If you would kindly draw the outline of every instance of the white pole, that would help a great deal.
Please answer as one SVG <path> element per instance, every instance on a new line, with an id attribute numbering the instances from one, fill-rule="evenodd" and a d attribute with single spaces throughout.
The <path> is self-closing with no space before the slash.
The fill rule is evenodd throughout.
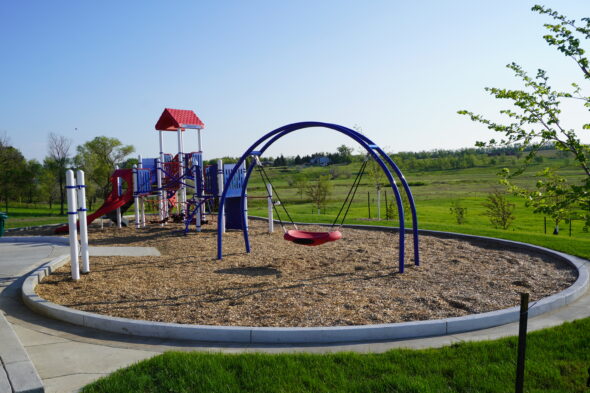
<path id="1" fill-rule="evenodd" d="M 160 219 L 162 222 L 161 226 L 164 226 L 163 220 L 168 216 L 168 210 L 167 193 L 165 190 L 161 190 L 162 186 L 162 173 L 161 171 L 163 167 L 165 162 L 163 148 L 163 131 L 159 130 L 159 160 L 160 168 L 157 172 L 158 176 L 158 189 L 160 189 Z"/>
<path id="2" fill-rule="evenodd" d="M 164 162 L 163 142 L 163 131 L 159 130 L 159 157 L 161 162 Z"/>
<path id="3" fill-rule="evenodd" d="M 198 143 L 198 152 L 202 153 L 202 149 L 201 136 L 201 129 L 197 129 Z"/>
<path id="4" fill-rule="evenodd" d="M 145 209 L 145 197 L 142 196 L 140 199 L 141 215 L 141 227 L 145 227 L 146 226 Z"/>
<path id="5" fill-rule="evenodd" d="M 218 195 L 220 201 L 224 190 L 224 173 L 223 164 L 222 160 L 218 160 L 217 163 L 217 173 Z M 220 215 L 221 221 L 221 222 L 217 224 L 221 227 L 221 232 L 225 234 L 225 215 L 224 208 L 223 208 Z"/>
<path id="6" fill-rule="evenodd" d="M 118 208 L 116 210 L 116 215 L 117 227 L 120 228 L 122 227 L 122 223 L 121 210 L 122 209 Z M 120 197 L 120 185 L 121 187 L 120 179 L 118 176 L 117 178 L 116 184 L 117 188 L 116 193 L 117 197 Z M 115 170 L 119 170 L 119 166 L 117 165 L 115 165 Z"/>
<path id="7" fill-rule="evenodd" d="M 179 171 L 179 177 L 183 182 L 184 170 L 184 159 L 182 137 L 182 132 L 181 128 L 177 128 L 178 149 Z M 185 207 L 184 203 L 186 200 L 185 186 L 181 184 L 177 194 L 178 194 L 178 202 L 181 213 L 185 213 Z"/>
<path id="8" fill-rule="evenodd" d="M 140 207 L 139 205 L 138 186 L 137 165 L 133 165 L 133 185 L 134 203 L 135 215 L 134 219 L 135 223 L 135 228 L 138 229 L 140 228 Z"/>
<path id="9" fill-rule="evenodd" d="M 71 269 L 71 276 L 74 281 L 78 281 L 80 278 L 78 254 L 78 245 L 76 221 L 77 212 L 76 193 L 76 189 L 73 170 L 66 170 L 66 177 L 67 200 L 68 210 L 69 237 L 70 247 Z"/>
<path id="10" fill-rule="evenodd" d="M 82 261 L 82 273 L 89 273 L 90 269 L 89 262 L 88 235 L 87 226 L 87 213 L 86 204 L 85 187 L 86 189 L 84 174 L 83 170 L 78 170 L 76 174 L 77 188 L 78 216 L 79 216 L 80 228 L 81 257 Z"/>
<path id="11" fill-rule="evenodd" d="M 166 205 L 164 199 L 165 192 L 162 188 L 162 161 L 158 158 L 156 161 L 157 184 L 158 192 L 158 204 L 159 214 L 160 226 L 164 226 L 164 220 L 165 216 L 164 207 Z"/>
<path id="12" fill-rule="evenodd" d="M 141 211 L 140 215 L 141 219 L 141 226 L 144 227 L 145 227 L 145 210 L 144 203 L 144 199 L 143 195 L 140 199 L 140 207 Z M 138 155 L 138 168 L 143 168 L 142 157 L 142 155 Z"/>
<path id="13" fill-rule="evenodd" d="M 183 167 L 183 176 L 187 174 L 189 170 L 189 165 L 191 164 L 187 161 L 190 161 L 186 158 L 186 154 L 184 152 L 184 134 L 181 130 L 181 150 L 183 153 L 183 159 L 182 163 Z M 183 203 L 182 208 L 182 212 L 184 213 L 184 217 L 187 217 L 188 212 L 187 197 L 187 186 L 183 185 L 182 190 L 182 199 Z M 183 178 L 182 182 L 186 184 L 187 180 Z"/>
<path id="14" fill-rule="evenodd" d="M 377 190 L 377 219 L 380 220 L 381 220 L 381 209 L 380 205 L 381 195 L 381 190 L 379 187 Z"/>
<path id="15" fill-rule="evenodd" d="M 272 188 L 272 184 L 268 183 L 266 185 L 268 196 L 268 227 L 269 233 L 273 233 L 274 232 L 273 211 Z"/>
<path id="16" fill-rule="evenodd" d="M 200 156 L 200 163 L 198 159 L 195 159 L 195 164 L 198 165 L 198 175 L 195 182 L 195 191 L 197 191 L 197 183 L 200 177 L 200 192 L 198 196 L 203 203 L 199 210 L 200 219 L 203 220 L 205 219 L 205 202 L 203 197 L 205 186 L 205 172 L 203 162 L 203 158 L 201 142 L 201 135 L 200 133 L 201 129 L 197 129 L 198 135 L 198 152 Z"/>

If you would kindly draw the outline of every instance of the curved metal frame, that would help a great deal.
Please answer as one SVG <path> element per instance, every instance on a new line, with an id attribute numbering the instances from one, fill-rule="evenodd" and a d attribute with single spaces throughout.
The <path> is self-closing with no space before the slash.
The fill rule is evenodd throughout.
<path id="1" fill-rule="evenodd" d="M 218 222 L 221 222 L 221 216 L 226 198 L 227 188 L 232 181 L 238 170 L 250 155 L 261 155 L 277 140 L 290 133 L 304 128 L 319 127 L 331 129 L 347 135 L 361 145 L 373 158 L 380 166 L 388 179 L 395 196 L 398 210 L 399 222 L 399 272 L 404 273 L 405 243 L 405 227 L 403 206 L 400 193 L 392 174 L 386 163 L 389 164 L 400 180 L 402 184 L 410 205 L 412 215 L 414 246 L 414 256 L 415 264 L 419 266 L 419 255 L 418 224 L 414 200 L 408 184 L 399 168 L 384 151 L 365 136 L 354 130 L 335 124 L 319 122 L 301 122 L 283 126 L 268 133 L 259 139 L 246 150 L 237 163 L 226 181 L 219 205 Z M 248 235 L 247 218 L 242 209 L 242 224 L 246 251 L 250 253 L 250 244 Z M 255 165 L 253 162 L 248 168 L 241 190 L 241 201 L 244 201 L 248 182 Z M 218 224 L 217 250 L 217 259 L 222 259 L 222 230 Z M 266 142 L 258 151 L 254 150 L 264 142 Z"/>

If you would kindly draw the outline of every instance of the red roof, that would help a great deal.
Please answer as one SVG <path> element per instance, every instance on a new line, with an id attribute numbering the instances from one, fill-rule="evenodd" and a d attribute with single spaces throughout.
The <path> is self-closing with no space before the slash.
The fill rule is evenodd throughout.
<path id="1" fill-rule="evenodd" d="M 184 131 L 185 128 L 195 128 L 199 129 L 204 128 L 204 124 L 192 110 L 185 110 L 166 108 L 155 125 L 155 130 L 170 131 L 177 131 L 178 127 Z"/>

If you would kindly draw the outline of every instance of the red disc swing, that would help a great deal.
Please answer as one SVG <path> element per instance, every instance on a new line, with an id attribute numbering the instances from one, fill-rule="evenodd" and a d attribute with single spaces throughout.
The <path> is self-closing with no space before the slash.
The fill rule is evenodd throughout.
<path id="1" fill-rule="evenodd" d="M 284 235 L 284 239 L 292 242 L 296 244 L 310 246 L 317 246 L 329 242 L 338 240 L 342 238 L 341 232 L 337 230 L 328 232 L 316 232 L 296 230 L 288 230 Z"/>
<path id="2" fill-rule="evenodd" d="M 318 246 L 328 242 L 332 242 L 342 238 L 342 234 L 339 230 L 342 226 L 352 203 L 367 164 L 367 160 L 364 161 L 352 185 L 338 214 L 330 227 L 331 230 L 326 232 L 306 231 L 299 230 L 281 200 L 259 160 L 257 155 L 255 156 L 258 166 L 260 174 L 264 182 L 270 184 L 271 188 L 276 196 L 279 205 L 281 205 L 295 229 L 293 230 L 286 230 L 275 203 L 273 203 L 273 208 L 277 215 L 280 224 L 284 231 L 283 239 L 299 245 L 312 246 Z M 348 206 L 337 229 L 333 230 L 345 206 Z M 267 197 L 272 198 L 269 192 Z"/>

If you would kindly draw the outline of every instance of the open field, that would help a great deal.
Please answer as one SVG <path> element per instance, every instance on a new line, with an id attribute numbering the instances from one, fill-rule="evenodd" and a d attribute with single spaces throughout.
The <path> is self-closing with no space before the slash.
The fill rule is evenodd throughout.
<path id="1" fill-rule="evenodd" d="M 405 176 L 411 187 L 418 209 L 420 228 L 430 229 L 442 225 L 453 225 L 454 220 L 449 211 L 452 202 L 458 202 L 467 209 L 467 220 L 464 227 L 492 228 L 488 219 L 484 214 L 485 210 L 481 205 L 489 192 L 505 189 L 499 184 L 497 174 L 505 165 L 497 165 L 451 170 L 419 171 L 404 171 Z M 334 219 L 344 200 L 361 165 L 358 161 L 347 165 L 334 165 L 326 167 L 272 167 L 266 169 L 277 191 L 294 219 L 310 222 L 330 222 Z M 59 216 L 59 205 L 54 203 L 52 210 L 44 203 L 29 204 L 23 203 L 11 203 L 8 212 L 7 228 L 37 225 L 67 221 L 66 216 Z M 365 173 L 346 221 L 355 220 L 377 219 L 376 192 L 370 175 Z M 331 176 L 332 192 L 325 207 L 319 215 L 306 194 L 297 188 L 293 181 L 300 175 L 309 179 L 309 185 L 322 174 Z M 547 157 L 544 162 L 532 165 L 524 174 L 517 178 L 516 183 L 524 186 L 533 187 L 536 181 L 533 175 L 549 165 L 572 180 L 578 179 L 579 170 L 567 159 L 552 157 L 550 151 L 544 151 L 539 153 Z M 518 232 L 544 233 L 543 216 L 533 214 L 531 209 L 525 207 L 522 199 L 510 196 L 510 200 L 516 204 L 516 220 L 509 231 Z M 254 170 L 249 184 L 248 193 L 250 197 L 266 197 L 266 190 L 259 174 Z M 386 205 L 394 203 L 394 196 L 390 188 L 383 186 L 381 202 L 381 218 L 386 219 Z M 250 198 L 249 203 L 250 214 L 266 215 L 266 200 Z M 582 222 L 573 220 L 572 231 L 577 236 L 590 238 L 589 234 L 582 232 Z M 569 224 L 561 223 L 561 230 L 567 234 Z M 90 208 L 90 212 L 100 206 L 100 201 Z M 552 231 L 552 224 L 548 222 L 548 232 Z M 381 180 L 385 185 L 387 181 L 384 176 Z M 280 210 L 282 218 L 286 218 L 284 212 Z M 370 215 L 368 204 L 370 199 Z"/>
<path id="2" fill-rule="evenodd" d="M 420 227 L 426 229 L 456 224 L 449 211 L 452 202 L 458 201 L 467 208 L 466 225 L 476 228 L 492 228 L 482 203 L 486 200 L 488 193 L 505 188 L 498 181 L 497 174 L 503 166 L 489 166 L 454 170 L 404 173 L 411 188 L 416 202 Z M 301 169 L 293 168 L 273 168 L 267 169 L 274 186 L 294 219 L 309 222 L 331 222 L 339 210 L 352 184 L 360 165 L 355 163 L 345 166 L 337 166 L 322 168 L 316 167 Z M 333 186 L 332 194 L 322 214 L 318 215 L 306 196 L 301 194 L 297 188 L 289 185 L 288 180 L 303 172 L 310 178 L 316 177 L 323 173 L 328 175 L 330 170 L 342 174 L 331 182 Z M 376 192 L 369 176 L 365 174 L 358 190 L 347 220 L 377 218 Z M 524 201 L 520 198 L 509 196 L 510 201 L 516 204 L 516 219 L 509 231 L 518 232 L 544 233 L 543 216 L 533 214 L 532 209 L 524 206 Z M 544 168 L 545 164 L 538 164 L 531 167 L 515 182 L 519 185 L 533 187 L 536 181 L 533 174 Z M 259 174 L 253 173 L 249 186 L 249 195 L 266 196 Z M 252 199 L 249 203 L 249 214 L 266 215 L 266 200 Z M 381 219 L 386 217 L 386 197 L 388 205 L 395 202 L 390 188 L 383 187 L 381 202 Z M 578 173 L 577 169 L 566 165 L 564 160 L 555 160 L 550 163 L 558 168 L 558 172 L 570 175 Z M 572 224 L 572 232 L 577 236 L 590 239 L 590 235 L 582 232 L 583 222 L 574 220 Z M 567 234 L 569 228 L 566 223 L 561 223 L 562 234 Z M 552 232 L 552 224 L 548 218 L 547 231 Z M 370 193 L 370 217 L 369 213 L 367 193 Z M 281 217 L 285 219 L 286 215 L 280 210 Z M 410 222 L 407 216 L 406 222 Z"/>
<path id="3" fill-rule="evenodd" d="M 483 235 L 533 243 L 584 257 L 590 257 L 590 233 L 583 232 L 583 223 L 578 220 L 572 220 L 572 237 L 569 236 L 569 223 L 560 223 L 560 235 L 552 235 L 552 222 L 547 218 L 547 234 L 544 233 L 544 216 L 532 213 L 532 208 L 525 207 L 522 198 L 509 196 L 510 201 L 516 205 L 515 213 L 516 219 L 508 230 L 496 229 L 491 225 L 482 205 L 488 193 L 496 189 L 502 190 L 503 186 L 499 184 L 497 174 L 503 166 L 502 162 L 500 165 L 441 171 L 404 171 L 405 176 L 410 184 L 416 203 L 420 228 Z M 310 167 L 266 168 L 272 181 L 294 221 L 331 223 L 338 212 L 360 166 L 358 162 L 347 165 L 324 167 Z M 369 177 L 365 173 L 345 223 L 398 226 L 398 220 L 386 220 L 386 192 L 388 205 L 394 201 L 391 191 L 383 189 L 381 208 L 382 221 L 376 221 L 376 194 Z M 311 179 L 331 171 L 338 175 L 332 180 L 333 191 L 326 208 L 319 215 L 305 194 L 301 195 L 295 186 L 288 185 L 291 179 L 301 174 Z M 34 206 L 23 204 L 10 205 L 7 228 L 39 225 L 66 222 L 66 216 L 58 217 L 59 209 L 55 204 L 52 210 L 40 203 Z M 542 151 L 546 161 L 531 166 L 518 180 L 518 184 L 533 187 L 535 180 L 533 174 L 550 165 L 559 172 L 575 178 L 578 171 L 568 159 L 554 157 L 554 152 Z M 259 175 L 256 170 L 252 175 L 248 191 L 250 196 L 266 197 L 266 191 Z M 249 198 L 249 214 L 263 216 L 267 214 L 266 199 Z M 451 204 L 457 201 L 467 209 L 466 223 L 459 225 L 450 213 Z M 366 193 L 370 193 L 370 222 Z M 288 221 L 284 212 L 279 206 L 279 213 L 284 221 Z M 406 227 L 412 224 L 406 213 Z M 100 207 L 98 202 L 93 208 Z"/>
<path id="4" fill-rule="evenodd" d="M 6 222 L 6 228 L 14 228 L 34 226 L 67 222 L 67 217 L 59 215 L 59 205 L 54 204 L 52 208 L 45 204 L 41 203 L 32 204 L 18 203 L 10 203 L 8 211 L 8 219 Z M 6 211 L 3 205 L 1 211 Z"/>

